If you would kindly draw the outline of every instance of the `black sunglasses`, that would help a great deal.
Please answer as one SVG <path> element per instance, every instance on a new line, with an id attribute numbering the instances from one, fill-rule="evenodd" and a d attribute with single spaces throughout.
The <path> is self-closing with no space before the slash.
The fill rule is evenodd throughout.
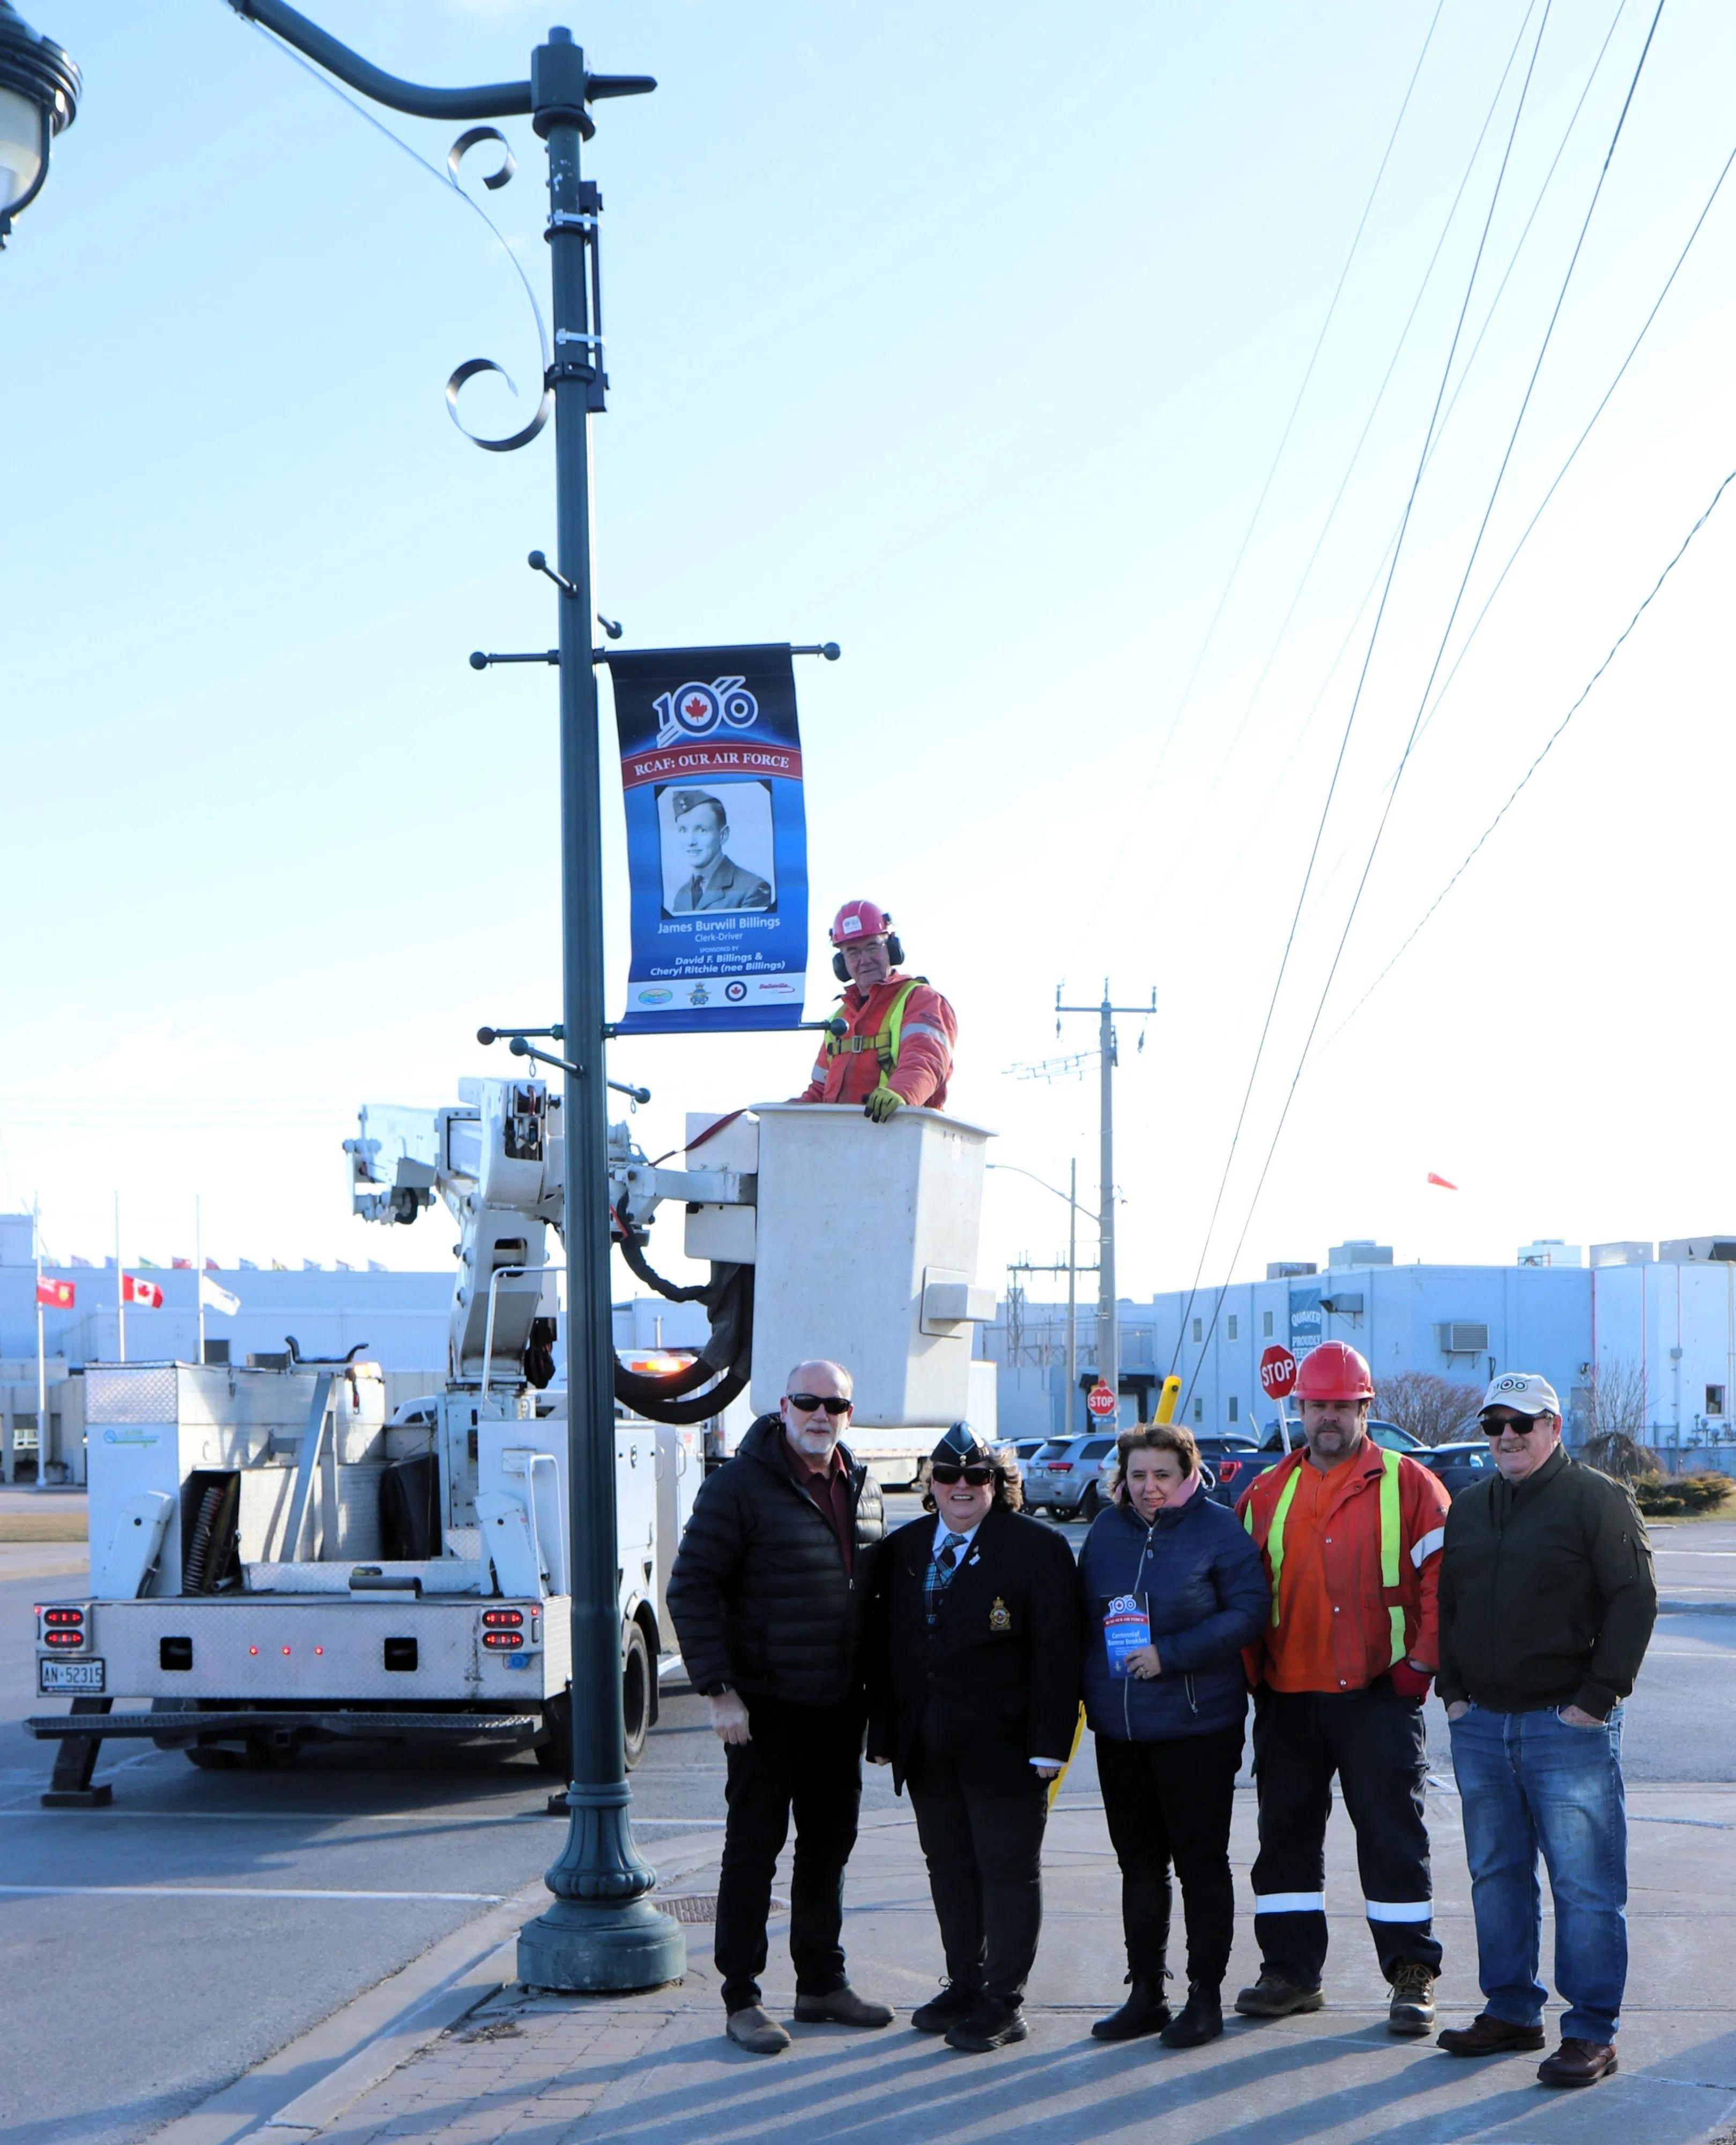
<path id="1" fill-rule="evenodd" d="M 849 1412 L 853 1406 L 851 1399 L 836 1396 L 820 1396 L 811 1393 L 792 1393 L 785 1396 L 791 1406 L 802 1412 L 811 1413 L 823 1410 L 829 1416 L 837 1417 Z"/>
<path id="2" fill-rule="evenodd" d="M 933 1482 L 946 1486 L 955 1485 L 962 1480 L 972 1487 L 985 1487 L 993 1478 L 995 1471 L 991 1466 L 981 1463 L 962 1465 L 939 1461 L 931 1466 L 931 1478 Z"/>
<path id="3" fill-rule="evenodd" d="M 1492 1438 L 1497 1437 L 1510 1428 L 1520 1436 L 1526 1436 L 1540 1427 L 1541 1417 L 1510 1416 L 1485 1416 L 1480 1419 L 1485 1436 Z"/>

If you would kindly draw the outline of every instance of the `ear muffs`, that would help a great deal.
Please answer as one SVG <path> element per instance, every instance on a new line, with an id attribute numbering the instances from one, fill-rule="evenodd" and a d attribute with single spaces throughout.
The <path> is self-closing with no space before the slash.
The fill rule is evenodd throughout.
<path id="1" fill-rule="evenodd" d="M 891 929 L 888 918 L 888 952 L 889 961 L 894 968 L 902 965 L 905 957 L 903 947 L 895 930 Z M 832 963 L 833 972 L 839 981 L 848 983 L 851 978 L 842 952 L 835 949 Z"/>

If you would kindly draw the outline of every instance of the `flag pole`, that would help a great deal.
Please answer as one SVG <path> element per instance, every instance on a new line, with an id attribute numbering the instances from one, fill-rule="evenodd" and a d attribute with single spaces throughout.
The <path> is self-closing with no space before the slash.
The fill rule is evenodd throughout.
<path id="1" fill-rule="evenodd" d="M 195 1206 L 195 1291 L 197 1317 L 197 1362 L 202 1366 L 205 1361 L 205 1307 L 200 1197 L 196 1193 Z"/>
<path id="2" fill-rule="evenodd" d="M 41 1492 L 46 1486 L 49 1429 L 47 1399 L 42 1293 L 42 1267 L 40 1227 L 40 1202 L 38 1192 L 33 1204 L 35 1257 L 37 1378 L 37 1454 L 35 1489 Z"/>
<path id="3" fill-rule="evenodd" d="M 122 1264 L 118 1192 L 114 1196 L 118 1351 L 118 1360 L 123 1365 L 126 1361 L 125 1318 L 125 1277 Z"/>

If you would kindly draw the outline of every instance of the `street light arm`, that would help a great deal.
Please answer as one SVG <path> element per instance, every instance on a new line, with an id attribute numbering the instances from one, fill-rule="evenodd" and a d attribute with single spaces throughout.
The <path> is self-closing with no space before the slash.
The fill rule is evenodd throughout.
<path id="1" fill-rule="evenodd" d="M 256 22 L 354 89 L 378 103 L 416 116 L 442 120 L 475 119 L 529 114 L 534 110 L 530 81 L 446 89 L 406 82 L 379 69 L 281 0 L 228 0 L 234 11 L 245 19 Z M 592 95 L 613 93 L 599 81 L 589 91 Z"/>
<path id="2" fill-rule="evenodd" d="M 1095 1224 L 1101 1223 L 1100 1216 L 1029 1171 L 1017 1165 L 991 1162 L 985 1165 L 988 1169 L 1007 1171 L 1023 1176 L 1051 1192 Z"/>

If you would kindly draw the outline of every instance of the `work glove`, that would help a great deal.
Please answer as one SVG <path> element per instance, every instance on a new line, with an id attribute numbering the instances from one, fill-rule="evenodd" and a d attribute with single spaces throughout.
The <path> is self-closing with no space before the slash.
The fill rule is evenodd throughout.
<path id="1" fill-rule="evenodd" d="M 1407 1701 L 1420 1704 L 1426 1700 L 1433 1678 L 1433 1671 L 1415 1666 L 1408 1660 L 1403 1660 L 1394 1665 L 1390 1670 L 1390 1681 L 1398 1695 Z"/>
<path id="2" fill-rule="evenodd" d="M 876 1087 L 868 1096 L 864 1104 L 864 1115 L 877 1123 L 887 1122 L 903 1105 L 903 1098 L 888 1086 Z"/>

